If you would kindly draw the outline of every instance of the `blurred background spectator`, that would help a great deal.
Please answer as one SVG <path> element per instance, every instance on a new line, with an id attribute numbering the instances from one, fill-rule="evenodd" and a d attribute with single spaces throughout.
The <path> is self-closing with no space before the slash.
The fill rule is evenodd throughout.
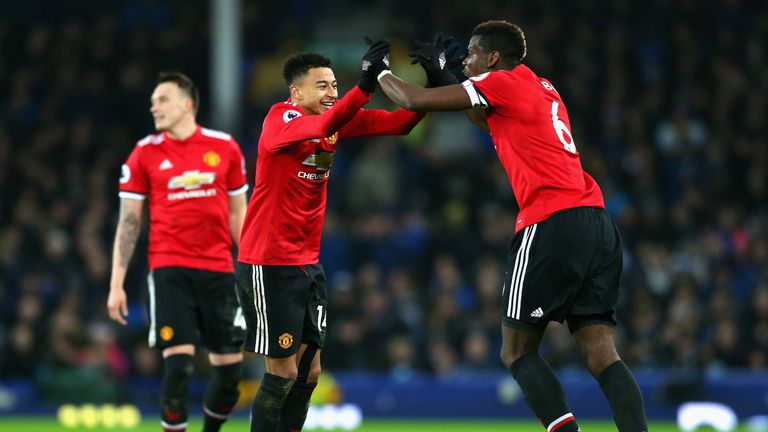
<path id="1" fill-rule="evenodd" d="M 553 82 L 567 103 L 583 164 L 603 187 L 607 208 L 621 227 L 626 247 L 618 336 L 622 354 L 631 366 L 713 370 L 724 368 L 764 369 L 768 363 L 768 94 L 768 3 L 757 1 L 546 1 L 459 3 L 446 8 L 442 2 L 389 0 L 363 6 L 349 0 L 324 3 L 243 0 L 242 117 L 234 132 L 248 159 L 249 179 L 253 178 L 257 138 L 268 106 L 288 97 L 281 73 L 283 58 L 296 50 L 316 50 L 332 57 L 342 93 L 354 84 L 365 35 L 391 38 L 395 71 L 408 80 L 424 80 L 419 68 L 409 65 L 407 55 L 412 39 L 428 39 L 435 31 L 447 31 L 465 45 L 474 25 L 486 19 L 505 19 L 520 24 L 528 37 L 528 63 Z M 195 79 L 202 91 L 201 125 L 210 117 L 209 29 L 207 3 L 138 0 L 45 2 L 30 0 L 3 6 L 0 21 L 0 203 L 0 376 L 34 379 L 52 400 L 72 400 L 85 385 L 94 396 L 107 401 L 126 377 L 158 377 L 157 354 L 146 347 L 146 239 L 141 240 L 126 285 L 131 304 L 128 327 L 119 329 L 106 318 L 109 260 L 116 221 L 119 168 L 137 140 L 152 132 L 148 98 L 160 70 L 181 70 Z M 330 334 L 324 362 L 328 370 L 371 369 L 403 377 L 425 371 L 440 375 L 499 368 L 499 293 L 517 206 L 489 139 L 456 113 L 430 114 L 410 136 L 345 142 L 338 150 L 329 191 L 329 205 L 321 256 L 330 280 Z M 555 368 L 573 367 L 580 363 L 566 328 L 553 323 L 542 352 Z M 371 105 L 392 108 L 379 93 Z"/>

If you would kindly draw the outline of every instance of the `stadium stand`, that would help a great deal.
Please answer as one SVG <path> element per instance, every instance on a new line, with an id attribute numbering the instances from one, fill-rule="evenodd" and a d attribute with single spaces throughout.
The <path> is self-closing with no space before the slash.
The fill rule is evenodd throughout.
<path id="1" fill-rule="evenodd" d="M 443 2 L 394 0 L 375 4 L 382 14 L 367 14 L 352 2 L 339 1 L 326 8 L 312 2 L 245 2 L 242 15 L 244 35 L 242 119 L 235 134 L 243 147 L 252 180 L 256 142 L 266 108 L 287 95 L 280 76 L 281 59 L 296 49 L 316 49 L 334 58 L 342 91 L 351 88 L 357 52 L 344 54 L 367 33 L 392 38 L 394 63 L 404 76 L 421 73 L 407 64 L 410 41 L 442 30 L 462 39 L 480 19 L 503 18 L 519 23 L 527 32 L 531 64 L 554 83 L 569 106 L 574 136 L 586 168 L 604 188 L 607 208 L 621 227 L 626 247 L 619 334 L 622 357 L 636 370 L 658 368 L 705 373 L 729 369 L 765 370 L 768 365 L 768 148 L 768 12 L 764 1 L 675 2 L 587 1 L 487 2 L 442 7 Z M 146 239 L 141 240 L 129 274 L 130 324 L 118 329 L 106 317 L 110 252 L 117 212 L 118 169 L 136 141 L 152 131 L 148 97 L 157 72 L 168 69 L 184 70 L 201 85 L 202 125 L 208 117 L 209 52 L 207 10 L 181 1 L 44 2 L 25 1 L 0 15 L 0 328 L 0 378 L 29 381 L 49 400 L 76 401 L 85 397 L 107 400 L 120 399 L 129 381 L 158 377 L 159 359 L 146 346 L 146 323 L 142 303 L 146 289 Z M 440 376 L 499 369 L 498 292 L 517 205 L 488 139 L 455 114 L 431 114 L 411 136 L 348 143 L 338 152 L 329 189 L 329 204 L 321 257 L 330 279 L 330 334 L 323 366 L 330 371 L 371 370 L 398 375 L 423 372 Z M 566 328 L 555 325 L 545 343 L 544 355 L 552 365 L 563 370 L 580 364 Z"/>

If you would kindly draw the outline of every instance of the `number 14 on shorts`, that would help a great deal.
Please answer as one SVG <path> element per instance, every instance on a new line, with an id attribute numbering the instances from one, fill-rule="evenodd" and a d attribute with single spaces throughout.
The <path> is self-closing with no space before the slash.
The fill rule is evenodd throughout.
<path id="1" fill-rule="evenodd" d="M 319 330 L 324 331 L 325 331 L 326 325 L 327 311 L 324 307 L 323 305 L 318 305 L 317 308 L 318 313 L 317 318 L 317 326 Z"/>

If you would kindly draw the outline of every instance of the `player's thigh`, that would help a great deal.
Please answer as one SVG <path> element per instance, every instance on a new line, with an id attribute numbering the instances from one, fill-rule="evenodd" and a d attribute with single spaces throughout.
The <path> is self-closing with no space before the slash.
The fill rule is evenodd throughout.
<path id="1" fill-rule="evenodd" d="M 197 288 L 198 307 L 200 312 L 199 328 L 203 345 L 212 353 L 226 354 L 231 353 L 239 353 L 244 339 L 246 326 L 237 296 L 234 273 L 205 271 L 200 270 Z"/>
<path id="2" fill-rule="evenodd" d="M 579 239 L 575 238 L 571 230 L 573 225 L 568 217 L 564 219 L 555 215 L 551 218 L 523 229 L 513 237 L 502 292 L 501 312 L 503 325 L 523 331 L 536 332 L 543 332 L 549 321 L 563 321 L 577 293 L 588 264 L 588 258 L 579 253 Z"/>
<path id="3" fill-rule="evenodd" d="M 324 346 L 326 335 L 327 307 L 328 306 L 327 293 L 327 282 L 323 267 L 319 264 L 309 265 L 303 267 L 312 281 L 309 288 L 309 293 L 306 303 L 304 324 L 303 329 L 302 344 L 309 343 L 313 344 L 320 348 Z"/>
<path id="4" fill-rule="evenodd" d="M 579 350 L 585 360 L 587 368 L 593 376 L 597 377 L 609 365 L 620 359 L 616 349 L 613 334 L 614 330 L 612 326 L 605 324 L 593 323 L 579 327 L 573 334 L 574 339 Z"/>
<path id="5" fill-rule="evenodd" d="M 501 325 L 502 343 L 500 356 L 503 364 L 508 368 L 518 359 L 523 356 L 530 353 L 538 352 L 543 336 L 543 330 L 521 329 L 505 325 Z"/>
<path id="6" fill-rule="evenodd" d="M 310 277 L 298 266 L 265 266 L 237 263 L 236 274 L 238 293 L 247 327 L 247 331 L 243 348 L 248 351 L 274 357 L 287 357 L 296 353 L 303 334 L 307 300 L 311 283 Z"/>
<path id="7" fill-rule="evenodd" d="M 195 275 L 192 269 L 177 267 L 165 267 L 152 270 L 148 276 L 148 298 L 147 305 L 150 324 L 149 335 L 149 345 L 153 347 L 165 348 L 185 344 L 193 344 L 197 343 L 196 308 L 196 302 L 193 290 Z"/>
<path id="8" fill-rule="evenodd" d="M 623 251 L 621 239 L 617 228 L 606 212 L 602 211 L 596 214 L 597 221 L 593 230 L 594 234 L 590 240 L 593 244 L 594 252 L 589 271 L 573 303 L 567 319 L 570 331 L 574 332 L 586 326 L 593 324 L 603 325 L 611 327 L 616 325 L 615 309 L 619 294 L 620 279 L 623 268 Z"/>

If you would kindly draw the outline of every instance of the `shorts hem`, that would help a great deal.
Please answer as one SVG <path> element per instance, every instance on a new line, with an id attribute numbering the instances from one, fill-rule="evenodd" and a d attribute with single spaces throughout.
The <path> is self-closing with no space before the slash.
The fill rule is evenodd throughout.
<path id="1" fill-rule="evenodd" d="M 506 317 L 502 317 L 502 324 L 507 327 L 515 329 L 532 333 L 542 333 L 546 330 L 547 322 L 542 325 L 531 324 L 511 319 Z"/>
<path id="2" fill-rule="evenodd" d="M 300 344 L 298 344 L 294 347 L 290 347 L 289 349 L 282 349 L 278 351 L 272 351 L 270 346 L 270 353 L 266 354 L 260 350 L 254 349 L 254 348 L 243 345 L 242 350 L 250 353 L 262 355 L 273 358 L 286 358 L 299 352 Z"/>
<path id="3" fill-rule="evenodd" d="M 591 319 L 587 320 L 581 321 L 572 325 L 569 321 L 568 327 L 571 334 L 572 334 L 584 327 L 591 325 L 604 325 L 612 328 L 616 327 L 616 323 L 612 321 L 608 320 L 600 319 Z"/>
<path id="4" fill-rule="evenodd" d="M 198 343 L 194 341 L 174 341 L 170 342 L 157 342 L 153 344 L 149 344 L 150 348 L 155 348 L 161 350 L 161 351 L 166 349 L 184 345 L 191 345 L 197 349 Z"/>
<path id="5" fill-rule="evenodd" d="M 226 354 L 241 353 L 243 350 L 241 345 L 231 345 L 233 346 L 215 347 L 206 347 L 209 354 Z"/>

